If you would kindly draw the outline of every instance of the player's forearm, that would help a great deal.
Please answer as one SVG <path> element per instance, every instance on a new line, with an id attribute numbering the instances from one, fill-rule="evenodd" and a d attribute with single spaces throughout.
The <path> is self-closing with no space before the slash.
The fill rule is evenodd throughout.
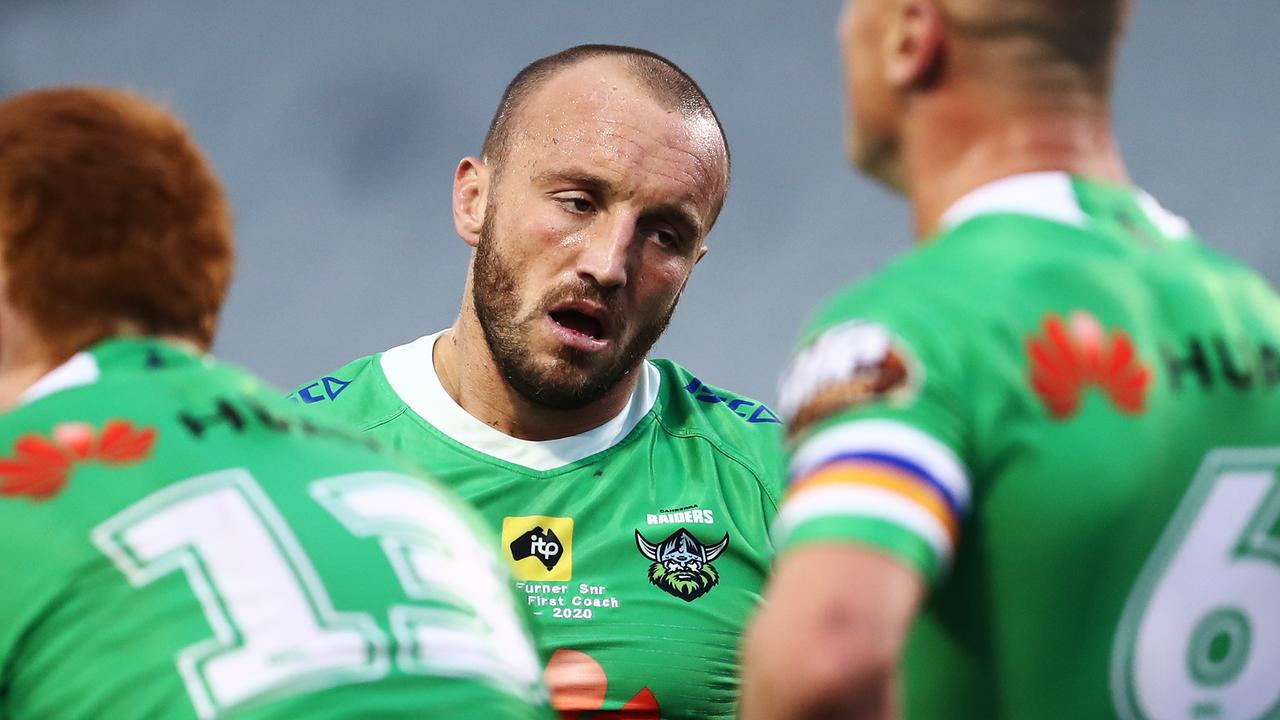
<path id="1" fill-rule="evenodd" d="M 849 643 L 850 629 L 831 628 L 830 634 L 802 641 L 794 635 L 782 637 L 777 634 L 781 629 L 766 610 L 758 619 L 747 639 L 741 714 L 742 720 L 807 720 L 812 719 L 891 720 L 897 717 L 896 690 L 896 656 L 879 651 L 876 643 Z"/>
<path id="2" fill-rule="evenodd" d="M 788 552 L 778 561 L 761 610 L 753 621 L 744 641 L 744 686 L 741 715 L 747 720 L 782 720 L 808 718 L 866 718 L 877 720 L 896 717 L 896 674 L 903 643 L 924 589 L 918 573 L 879 551 L 839 544 L 814 544 Z"/>
<path id="3" fill-rule="evenodd" d="M 899 720 L 896 662 L 884 667 L 866 668 L 845 678 L 840 685 L 807 699 L 806 703 L 798 708 L 797 718 L 807 720 Z"/>

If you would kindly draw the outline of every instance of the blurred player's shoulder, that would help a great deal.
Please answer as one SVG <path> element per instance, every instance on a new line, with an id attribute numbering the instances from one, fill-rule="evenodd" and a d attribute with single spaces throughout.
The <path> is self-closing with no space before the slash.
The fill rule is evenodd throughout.
<path id="1" fill-rule="evenodd" d="M 1280 295 L 1273 284 L 1259 271 L 1237 258 L 1210 245 L 1196 242 L 1187 248 L 1189 252 L 1193 252 L 1205 267 L 1218 275 L 1236 292 L 1252 301 L 1265 303 L 1273 306 L 1280 305 Z"/>
<path id="2" fill-rule="evenodd" d="M 237 366 L 217 360 L 181 345 L 148 338 L 118 337 L 101 342 L 79 353 L 44 377 L 27 391 L 20 406 L 0 417 L 0 428 L 18 427 L 41 416 L 94 416 L 100 414 L 176 419 L 173 412 L 176 408 L 194 409 L 197 403 L 224 396 L 240 395 L 253 398 L 269 398 L 274 390 Z"/>
<path id="3" fill-rule="evenodd" d="M 339 451 L 369 444 L 336 424 L 302 414 L 294 404 L 282 398 L 280 391 L 237 365 L 200 354 L 181 346 L 146 338 L 115 338 L 101 343 L 75 357 L 47 377 L 24 405 L 0 417 L 0 441 L 13 441 L 12 435 L 27 429 L 74 435 L 94 427 L 113 434 L 93 446 L 101 451 L 108 440 L 128 444 L 138 439 L 123 428 L 169 428 L 163 443 L 156 443 L 157 450 L 173 449 L 174 457 L 206 448 L 205 443 L 273 437 L 305 437 L 318 452 L 331 440 Z"/>
<path id="4" fill-rule="evenodd" d="M 809 339 L 831 323 L 855 313 L 958 324 L 1003 317 L 1019 309 L 1013 299 L 1035 303 L 1041 296 L 1076 285 L 1091 292 L 1114 295 L 1127 284 L 1131 288 L 1168 281 L 1193 281 L 1204 272 L 1251 278 L 1250 283 L 1265 285 L 1251 269 L 1203 245 L 1184 220 L 1161 208 L 1151 196 L 1131 187 L 1093 182 L 1063 173 L 1028 173 L 984 185 L 955 203 L 929 238 L 871 276 L 844 289 L 820 308 L 804 339 Z"/>
<path id="5" fill-rule="evenodd" d="M 657 410 L 657 421 L 667 435 L 678 438 L 700 438 L 747 468 L 777 501 L 780 488 L 779 456 L 776 449 L 780 444 L 783 428 L 781 420 L 774 411 L 761 401 L 714 386 L 670 359 L 657 359 L 649 361 L 661 377 Z"/>

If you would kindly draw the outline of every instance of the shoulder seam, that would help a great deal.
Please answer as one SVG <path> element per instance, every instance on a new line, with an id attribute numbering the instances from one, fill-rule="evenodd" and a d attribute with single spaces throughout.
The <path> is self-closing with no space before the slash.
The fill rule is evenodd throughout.
<path id="1" fill-rule="evenodd" d="M 361 432 L 369 432 L 405 414 L 408 409 L 407 405 L 403 404 L 393 412 L 377 419 L 361 423 L 360 428 Z"/>
<path id="2" fill-rule="evenodd" d="M 677 431 L 668 426 L 664 421 L 660 413 L 654 413 L 656 421 L 665 433 L 675 437 L 698 438 L 705 440 L 718 452 L 723 456 L 740 466 L 750 474 L 773 507 L 775 515 L 779 511 L 780 501 L 761 478 L 761 471 L 754 468 L 744 460 L 731 453 L 722 446 L 718 439 L 702 432 L 696 431 Z"/>

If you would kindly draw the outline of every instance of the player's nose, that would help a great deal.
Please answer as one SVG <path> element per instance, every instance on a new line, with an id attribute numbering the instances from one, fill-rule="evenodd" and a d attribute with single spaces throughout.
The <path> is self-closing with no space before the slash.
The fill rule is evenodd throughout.
<path id="1" fill-rule="evenodd" d="M 594 225 L 578 259 L 578 273 L 593 280 L 601 287 L 621 287 L 626 285 L 628 278 L 628 265 L 631 251 L 637 236 L 638 218 L 634 213 L 616 212 L 601 217 Z"/>

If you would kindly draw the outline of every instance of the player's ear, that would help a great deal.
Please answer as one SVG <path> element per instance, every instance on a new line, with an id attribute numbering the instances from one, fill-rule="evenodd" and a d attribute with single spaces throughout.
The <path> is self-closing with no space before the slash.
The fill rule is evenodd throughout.
<path id="1" fill-rule="evenodd" d="M 709 248 L 705 243 L 702 244 L 697 253 L 695 260 L 695 265 L 700 262 L 707 253 Z"/>
<path id="2" fill-rule="evenodd" d="M 900 0 L 891 12 L 885 34 L 885 56 L 884 71 L 890 86 L 903 90 L 927 83 L 942 60 L 942 47 L 944 36 L 944 21 L 942 12 L 935 0 Z"/>
<path id="3" fill-rule="evenodd" d="M 481 230 L 484 224 L 490 177 L 490 170 L 484 162 L 477 158 L 469 156 L 460 161 L 455 173 L 452 197 L 452 208 L 456 231 L 465 242 L 473 247 L 477 244 Z"/>

